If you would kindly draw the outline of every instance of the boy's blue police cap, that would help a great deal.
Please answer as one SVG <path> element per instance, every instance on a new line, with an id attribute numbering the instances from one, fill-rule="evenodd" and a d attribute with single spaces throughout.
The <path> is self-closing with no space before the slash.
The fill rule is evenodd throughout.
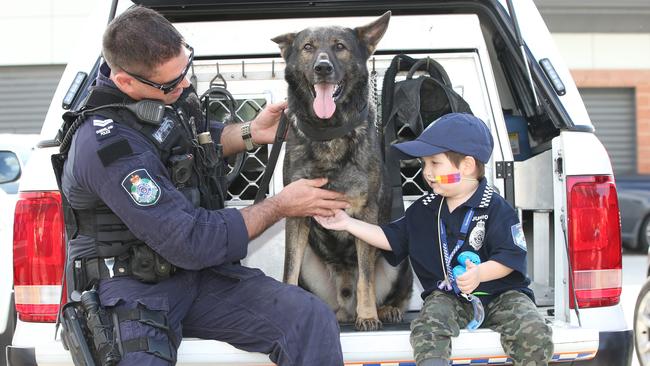
<path id="1" fill-rule="evenodd" d="M 433 155 L 449 151 L 455 152 L 472 157 L 484 163 L 488 162 L 492 152 L 494 144 L 492 136 L 486 124 L 478 118 L 470 114 L 464 113 L 449 113 L 432 122 L 415 140 L 392 145 L 398 154 L 399 159 L 404 160 Z"/>

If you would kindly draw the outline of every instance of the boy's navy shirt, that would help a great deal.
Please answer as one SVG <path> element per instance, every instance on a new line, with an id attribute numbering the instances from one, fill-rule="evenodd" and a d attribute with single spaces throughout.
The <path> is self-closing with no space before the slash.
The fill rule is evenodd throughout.
<path id="1" fill-rule="evenodd" d="M 514 270 L 510 274 L 500 279 L 480 283 L 473 293 L 487 293 L 479 297 L 486 306 L 495 296 L 509 290 L 519 290 L 534 300 L 533 293 L 528 287 L 530 281 L 527 277 L 526 244 L 516 211 L 500 196 L 489 187 L 485 178 L 482 178 L 474 195 L 450 213 L 445 200 L 440 211 L 441 223 L 445 225 L 450 255 L 459 238 L 463 220 L 469 208 L 474 208 L 475 212 L 462 247 L 456 252 L 451 260 L 451 267 L 458 265 L 457 256 L 464 251 L 471 251 L 478 254 L 482 263 L 492 259 Z M 384 251 L 383 254 L 392 265 L 397 265 L 408 256 L 415 272 L 425 290 L 421 295 L 423 299 L 437 289 L 444 276 L 438 232 L 438 212 L 443 196 L 432 193 L 419 199 L 410 206 L 403 217 L 391 223 L 381 226 L 390 244 L 392 252 Z"/>

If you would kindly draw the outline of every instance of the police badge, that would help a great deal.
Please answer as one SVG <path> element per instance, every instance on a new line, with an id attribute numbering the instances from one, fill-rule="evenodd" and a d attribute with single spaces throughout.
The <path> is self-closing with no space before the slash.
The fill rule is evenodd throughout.
<path id="1" fill-rule="evenodd" d="M 485 222 L 482 220 L 477 222 L 471 233 L 469 237 L 469 243 L 474 250 L 478 251 L 482 247 L 485 236 Z"/>
<path id="2" fill-rule="evenodd" d="M 140 206 L 150 206 L 156 204 L 161 194 L 161 189 L 145 169 L 140 169 L 128 174 L 122 181 L 122 186 L 136 204 Z"/>

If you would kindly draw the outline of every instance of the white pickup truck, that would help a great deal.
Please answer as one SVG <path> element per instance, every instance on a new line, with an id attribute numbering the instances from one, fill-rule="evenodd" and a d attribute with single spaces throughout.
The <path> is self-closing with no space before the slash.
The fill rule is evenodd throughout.
<path id="1" fill-rule="evenodd" d="M 488 124 L 496 145 L 486 172 L 488 180 L 520 213 L 528 247 L 528 266 L 539 310 L 553 327 L 554 363 L 570 362 L 574 365 L 630 365 L 632 354 L 632 330 L 625 322 L 619 301 L 621 292 L 621 236 L 616 188 L 608 154 L 597 137 L 574 82 L 532 0 L 402 0 L 398 1 L 368 0 L 258 0 L 218 1 L 134 0 L 139 4 L 154 8 L 170 19 L 195 49 L 196 58 L 190 74 L 201 94 L 219 74 L 240 104 L 238 115 L 249 120 L 264 104 L 285 98 L 284 64 L 271 37 L 317 24 L 362 25 L 389 9 L 393 14 L 388 29 L 368 67 L 378 73 L 378 86 L 391 59 L 400 52 L 416 58 L 431 57 L 444 67 L 456 91 L 468 102 L 474 113 Z M 59 149 L 51 142 L 61 123 L 63 99 L 75 109 L 97 71 L 103 28 L 114 11 L 120 12 L 132 2 L 115 0 L 94 17 L 88 27 L 79 30 L 80 48 L 71 57 L 55 94 L 41 132 L 43 141 L 24 171 L 15 218 L 14 253 L 14 292 L 18 319 L 13 340 L 7 351 L 9 365 L 72 365 L 72 360 L 54 329 L 60 303 L 65 250 L 60 198 L 49 157 Z M 356 332 L 350 325 L 342 325 L 341 341 L 346 365 L 414 365 L 407 322 L 372 332 Z M 269 365 L 268 356 L 240 351 L 222 342 L 184 338 L 178 354 L 178 365 Z M 481 329 L 471 332 L 463 330 L 453 341 L 453 365 L 510 364 L 499 342 L 499 335 L 491 330 Z M 280 280 L 284 253 L 284 225 L 281 221 L 252 243 L 245 264 L 263 269 L 268 274 Z M 242 207 L 251 204 L 268 158 L 269 146 L 248 154 L 242 170 L 229 189 L 229 206 Z M 418 168 L 401 170 L 405 207 L 425 193 Z M 416 282 L 406 319 L 420 309 L 420 287 Z M 269 188 L 270 195 L 282 188 L 281 167 L 277 167 Z"/>

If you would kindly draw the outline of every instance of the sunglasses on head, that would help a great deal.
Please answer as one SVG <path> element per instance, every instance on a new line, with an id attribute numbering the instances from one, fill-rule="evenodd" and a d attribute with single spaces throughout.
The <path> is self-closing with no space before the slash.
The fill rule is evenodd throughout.
<path id="1" fill-rule="evenodd" d="M 190 52 L 187 64 L 180 75 L 176 78 L 171 81 L 164 83 L 156 83 L 149 80 L 136 74 L 131 73 L 126 70 L 122 69 L 125 73 L 144 84 L 160 90 L 165 94 L 172 92 L 184 79 L 190 68 L 193 61 L 194 53 L 194 49 L 187 44 L 183 44 Z"/>

